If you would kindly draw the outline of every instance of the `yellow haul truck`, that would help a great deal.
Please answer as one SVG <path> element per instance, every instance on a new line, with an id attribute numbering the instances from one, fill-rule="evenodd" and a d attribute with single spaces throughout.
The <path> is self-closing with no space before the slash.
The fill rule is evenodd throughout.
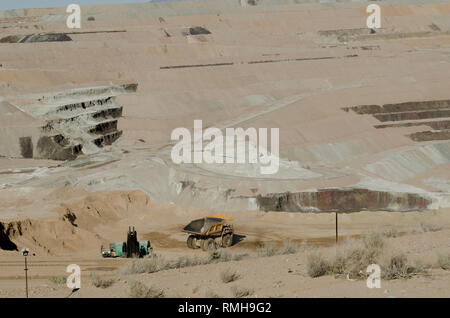
<path id="1" fill-rule="evenodd" d="M 234 230 L 233 225 L 227 222 L 232 220 L 231 218 L 214 215 L 211 217 L 207 217 L 195 220 L 194 220 L 184 227 L 182 231 L 186 233 L 190 234 L 187 240 L 187 246 L 192 249 L 201 248 L 205 251 L 213 250 L 219 247 L 230 247 L 233 242 L 233 238 Z"/>

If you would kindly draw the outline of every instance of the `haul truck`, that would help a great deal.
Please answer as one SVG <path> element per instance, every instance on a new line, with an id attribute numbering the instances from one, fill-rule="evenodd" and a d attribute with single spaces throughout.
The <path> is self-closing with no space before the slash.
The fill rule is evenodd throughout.
<path id="1" fill-rule="evenodd" d="M 217 215 L 213 215 L 212 217 L 207 217 L 200 219 L 194 220 L 184 227 L 182 231 L 189 234 L 187 241 L 187 246 L 192 249 L 201 248 L 205 251 L 213 250 L 219 247 L 230 247 L 233 242 L 233 238 L 234 230 L 233 225 L 227 222 L 232 220 L 231 218 Z"/>

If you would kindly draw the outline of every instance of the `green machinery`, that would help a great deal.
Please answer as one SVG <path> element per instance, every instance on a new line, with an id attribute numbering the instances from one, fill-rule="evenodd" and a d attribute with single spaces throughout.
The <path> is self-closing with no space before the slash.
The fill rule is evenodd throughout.
<path id="1" fill-rule="evenodd" d="M 101 249 L 101 253 L 102 257 L 106 258 L 111 257 L 115 258 L 116 257 L 137 258 L 137 257 L 141 258 L 152 253 L 152 249 L 151 244 L 149 240 L 137 241 L 137 233 L 134 228 L 134 226 L 132 230 L 130 226 L 127 236 L 127 242 L 114 242 L 109 244 L 109 248 L 105 248 L 102 244 Z"/>

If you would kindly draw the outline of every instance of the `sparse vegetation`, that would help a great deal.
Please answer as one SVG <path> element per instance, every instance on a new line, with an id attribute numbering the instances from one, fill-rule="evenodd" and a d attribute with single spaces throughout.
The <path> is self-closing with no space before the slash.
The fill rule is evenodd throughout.
<path id="1" fill-rule="evenodd" d="M 232 259 L 232 255 L 230 252 L 223 249 L 216 249 L 218 250 L 209 251 L 208 258 L 210 262 L 224 262 L 231 261 Z"/>
<path id="2" fill-rule="evenodd" d="M 318 254 L 312 254 L 308 256 L 307 263 L 307 272 L 309 276 L 315 278 L 315 277 L 319 277 L 327 274 L 329 271 L 330 266 L 328 262 L 322 255 Z"/>
<path id="3" fill-rule="evenodd" d="M 229 283 L 237 280 L 240 276 L 235 270 L 229 269 L 225 269 L 227 270 L 222 271 L 220 275 L 222 282 L 227 283 Z"/>
<path id="4" fill-rule="evenodd" d="M 397 230 L 393 228 L 388 228 L 390 229 L 387 229 L 381 232 L 382 235 L 387 238 L 394 238 L 399 236 L 400 234 Z"/>
<path id="5" fill-rule="evenodd" d="M 445 270 L 450 270 L 450 253 L 446 254 L 443 254 L 439 255 L 438 260 L 438 266 L 441 268 Z"/>
<path id="6" fill-rule="evenodd" d="M 406 255 L 402 254 L 395 254 L 390 257 L 386 266 L 383 266 L 382 273 L 382 277 L 387 280 L 400 279 L 405 279 L 410 278 L 415 275 L 424 272 L 424 268 L 422 266 L 410 264 Z"/>
<path id="7" fill-rule="evenodd" d="M 127 267 L 123 270 L 123 274 L 131 274 L 152 273 L 157 272 L 163 270 L 171 268 L 168 263 L 163 256 L 155 255 L 151 258 L 140 260 L 135 260 L 129 263 Z"/>
<path id="8" fill-rule="evenodd" d="M 279 252 L 279 251 L 275 245 L 276 244 L 264 242 L 257 250 L 257 253 L 259 257 L 270 257 L 278 254 Z"/>
<path id="9" fill-rule="evenodd" d="M 209 262 L 206 259 L 202 258 L 187 256 L 181 256 L 176 259 L 170 262 L 166 262 L 166 268 L 162 268 L 165 269 L 180 268 L 189 267 L 206 264 Z"/>
<path id="10" fill-rule="evenodd" d="M 383 236 L 379 233 L 371 233 L 362 237 L 361 241 L 352 242 L 338 246 L 338 250 L 336 255 L 329 265 L 329 271 L 336 275 L 344 275 L 353 278 L 362 278 L 367 277 L 366 268 L 371 264 L 376 264 L 384 246 Z"/>
<path id="11" fill-rule="evenodd" d="M 236 286 L 232 286 L 231 289 L 232 293 L 234 297 L 239 298 L 251 296 L 254 292 L 254 290 L 248 288 Z"/>
<path id="12" fill-rule="evenodd" d="M 209 252 L 208 257 L 208 263 L 215 263 L 233 261 L 237 261 L 249 257 L 249 253 L 239 254 L 234 254 L 224 249 L 216 249 L 218 250 L 211 251 Z"/>
<path id="13" fill-rule="evenodd" d="M 165 294 L 163 290 L 152 286 L 149 287 L 142 283 L 142 282 L 135 281 L 131 283 L 129 296 L 132 298 L 161 298 L 165 297 Z"/>
<path id="14" fill-rule="evenodd" d="M 281 251 L 281 254 L 285 255 L 290 254 L 294 254 L 298 252 L 299 248 L 298 244 L 295 243 L 291 241 L 286 241 L 288 242 L 285 242 Z"/>
<path id="15" fill-rule="evenodd" d="M 210 251 L 206 257 L 186 256 L 181 256 L 172 260 L 168 260 L 159 255 L 155 255 L 151 258 L 135 260 L 129 263 L 126 268 L 121 271 L 122 274 L 133 274 L 152 273 L 171 269 L 189 267 L 214 263 L 225 262 L 236 260 L 240 260 L 249 256 L 249 254 L 233 254 L 223 249 L 217 249 L 219 250 Z"/>
<path id="16" fill-rule="evenodd" d="M 442 230 L 443 228 L 442 226 L 434 224 L 421 223 L 420 225 L 422 232 L 436 232 Z"/>
<path id="17" fill-rule="evenodd" d="M 56 276 L 54 277 L 50 277 L 49 280 L 51 282 L 54 284 L 66 284 L 66 277 L 62 276 Z"/>
<path id="18" fill-rule="evenodd" d="M 92 274 L 91 277 L 91 281 L 94 286 L 98 288 L 107 288 L 113 285 L 115 281 L 113 278 L 108 278 L 102 277 L 98 275 L 94 274 Z"/>
<path id="19" fill-rule="evenodd" d="M 370 233 L 359 240 L 347 242 L 339 246 L 335 257 L 330 261 L 318 254 L 313 254 L 308 257 L 307 272 L 310 277 L 317 277 L 329 274 L 341 275 L 350 278 L 363 279 L 369 275 L 366 271 L 367 267 L 372 264 L 382 264 L 383 249 L 385 245 L 382 233 Z M 398 279 L 406 279 L 421 273 L 425 273 L 425 267 L 417 262 L 413 263 L 409 262 L 405 254 L 395 254 L 387 258 L 382 266 L 382 278 L 387 280 Z"/>

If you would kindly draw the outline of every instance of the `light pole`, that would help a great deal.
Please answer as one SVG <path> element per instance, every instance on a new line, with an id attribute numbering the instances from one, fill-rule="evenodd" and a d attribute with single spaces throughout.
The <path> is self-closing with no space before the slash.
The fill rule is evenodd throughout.
<path id="1" fill-rule="evenodd" d="M 25 259 L 25 266 L 24 271 L 25 269 L 26 288 L 26 298 L 28 298 L 28 283 L 27 270 L 28 272 L 27 263 L 27 257 L 29 253 L 29 249 L 27 248 L 23 248 L 21 252 Z"/>
<path id="2" fill-rule="evenodd" d="M 338 242 L 338 212 L 336 212 L 335 215 L 336 232 L 336 245 Z"/>

